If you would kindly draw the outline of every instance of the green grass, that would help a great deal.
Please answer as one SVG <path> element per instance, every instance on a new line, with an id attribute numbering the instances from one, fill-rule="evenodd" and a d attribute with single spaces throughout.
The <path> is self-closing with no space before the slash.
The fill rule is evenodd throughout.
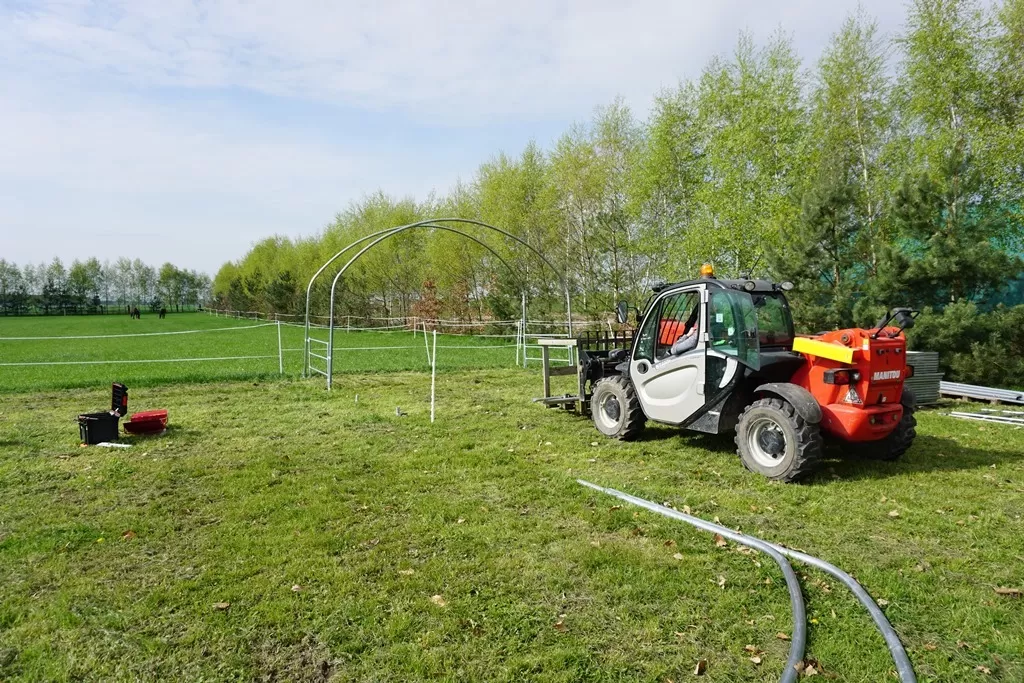
<path id="1" fill-rule="evenodd" d="M 284 381 L 161 386 L 133 392 L 134 409 L 169 407 L 173 427 L 162 437 L 131 441 L 132 449 L 79 448 L 73 418 L 78 412 L 102 408 L 109 399 L 105 388 L 0 396 L 0 680 L 593 681 L 778 681 L 787 650 L 775 633 L 791 633 L 788 599 L 781 574 L 769 559 L 717 546 L 708 535 L 577 486 L 576 476 L 631 492 L 824 557 L 849 571 L 880 601 L 903 639 L 922 681 L 1024 681 L 1024 600 L 996 595 L 996 586 L 1024 587 L 1024 431 L 960 422 L 933 411 L 920 414 L 920 439 L 899 464 L 832 461 L 804 485 L 776 485 L 743 470 L 728 441 L 656 427 L 630 445 L 601 438 L 586 420 L 528 402 L 540 390 L 537 376 L 512 369 L 440 374 L 438 421 L 428 423 L 429 378 L 417 373 L 342 376 L 329 395 L 318 382 Z M 810 623 L 809 653 L 838 681 L 895 681 L 890 658 L 862 608 L 842 586 L 814 570 L 802 571 Z M 765 651 L 760 667 L 750 662 L 745 644 Z M 709 661 L 702 680 L 691 673 L 698 659 Z"/>
<path id="2" fill-rule="evenodd" d="M 130 387 L 243 379 L 267 379 L 280 376 L 278 357 L 278 329 L 264 322 L 217 317 L 202 313 L 181 313 L 160 320 L 157 315 L 147 314 L 137 321 L 124 316 L 0 317 L 0 392 L 97 386 L 119 380 Z M 342 329 L 335 333 L 335 373 L 419 371 L 429 369 L 422 334 L 415 336 L 409 331 L 369 331 L 347 332 Z M 514 367 L 516 356 L 513 339 L 454 335 L 438 335 L 438 368 L 442 371 L 456 369 Z M 285 375 L 297 376 L 302 373 L 303 328 L 295 325 L 281 325 Z M 69 339 L 65 337 L 136 334 L 152 335 L 101 339 Z M 185 362 L 137 362 L 167 359 L 217 359 L 247 357 L 243 360 L 196 360 Z M 84 361 L 91 364 L 45 365 L 2 365 L 13 363 L 79 363 Z M 314 329 L 311 337 L 327 340 L 326 329 Z M 156 333 L 207 330 L 203 333 L 166 335 Z M 59 337 L 55 339 L 14 340 L 10 337 Z M 384 351 L 365 349 L 375 347 L 393 347 Z"/>

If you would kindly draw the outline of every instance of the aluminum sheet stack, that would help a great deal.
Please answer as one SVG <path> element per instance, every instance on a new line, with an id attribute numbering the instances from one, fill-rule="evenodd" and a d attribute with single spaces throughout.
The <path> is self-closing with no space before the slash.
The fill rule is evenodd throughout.
<path id="1" fill-rule="evenodd" d="M 994 404 L 1002 403 L 1024 405 L 1024 391 L 1001 389 L 972 385 L 950 382 L 940 382 L 940 390 L 943 395 L 960 398 L 966 398 L 987 401 Z"/>
<path id="2" fill-rule="evenodd" d="M 944 374 L 939 369 L 939 357 L 937 352 L 911 351 L 907 353 L 907 363 L 914 367 L 914 376 L 904 382 L 913 391 L 918 405 L 928 405 L 938 403 L 940 396 L 940 383 Z"/>

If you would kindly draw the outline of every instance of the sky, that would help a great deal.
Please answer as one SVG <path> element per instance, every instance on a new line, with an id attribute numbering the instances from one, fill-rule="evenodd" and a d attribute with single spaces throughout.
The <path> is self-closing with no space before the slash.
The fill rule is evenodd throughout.
<path id="1" fill-rule="evenodd" d="M 547 147 L 573 124 L 620 95 L 642 119 L 658 91 L 697 76 L 711 57 L 732 51 L 741 30 L 763 40 L 779 29 L 790 35 L 806 67 L 812 66 L 843 19 L 857 8 L 856 0 L 455 0 L 381 1 L 161 0 L 0 0 L 0 257 L 18 263 L 127 256 L 157 265 L 165 261 L 214 274 L 223 262 L 240 258 L 255 241 L 276 234 L 294 237 L 315 234 L 352 202 L 377 190 L 420 199 L 471 179 L 478 165 L 501 150 L 516 155 L 531 138 Z M 861 5 L 890 37 L 901 31 L 905 7 L 894 0 L 861 0 Z"/>

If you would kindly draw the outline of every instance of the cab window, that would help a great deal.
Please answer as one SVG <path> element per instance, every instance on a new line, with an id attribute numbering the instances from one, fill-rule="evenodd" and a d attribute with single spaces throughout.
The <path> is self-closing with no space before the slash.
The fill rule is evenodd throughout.
<path id="1" fill-rule="evenodd" d="M 697 292 L 684 292 L 667 296 L 663 301 L 658 327 L 658 339 L 655 348 L 655 360 L 662 360 L 670 355 L 674 344 L 686 335 L 692 331 L 693 339 L 696 343 L 697 338 L 699 321 L 700 303 Z"/>
<path id="2" fill-rule="evenodd" d="M 790 346 L 794 338 L 792 319 L 788 305 L 784 296 L 777 294 L 756 293 L 751 295 L 752 302 L 756 311 L 760 346 Z"/>
<path id="3" fill-rule="evenodd" d="M 758 314 L 748 293 L 731 290 L 716 290 L 711 293 L 709 304 L 709 329 L 710 347 L 714 350 L 733 357 L 751 368 L 760 369 L 760 354 L 758 334 Z"/>
<path id="4" fill-rule="evenodd" d="M 692 291 L 668 295 L 658 302 L 656 311 L 647 317 L 640 332 L 634 357 L 638 360 L 659 361 L 670 356 L 673 345 L 693 329 L 693 340 L 698 340 L 699 326 L 700 300 L 697 292 Z"/>

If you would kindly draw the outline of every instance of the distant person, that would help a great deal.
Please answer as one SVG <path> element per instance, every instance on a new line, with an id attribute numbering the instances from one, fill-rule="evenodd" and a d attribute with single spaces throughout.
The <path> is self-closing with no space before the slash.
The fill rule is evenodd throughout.
<path id="1" fill-rule="evenodd" d="M 164 319 L 166 317 L 167 311 L 166 307 L 162 307 L 159 313 L 159 317 L 160 319 Z"/>
<path id="2" fill-rule="evenodd" d="M 133 308 L 133 312 L 132 315 L 134 319 L 141 320 L 141 314 L 139 309 L 137 306 Z"/>

